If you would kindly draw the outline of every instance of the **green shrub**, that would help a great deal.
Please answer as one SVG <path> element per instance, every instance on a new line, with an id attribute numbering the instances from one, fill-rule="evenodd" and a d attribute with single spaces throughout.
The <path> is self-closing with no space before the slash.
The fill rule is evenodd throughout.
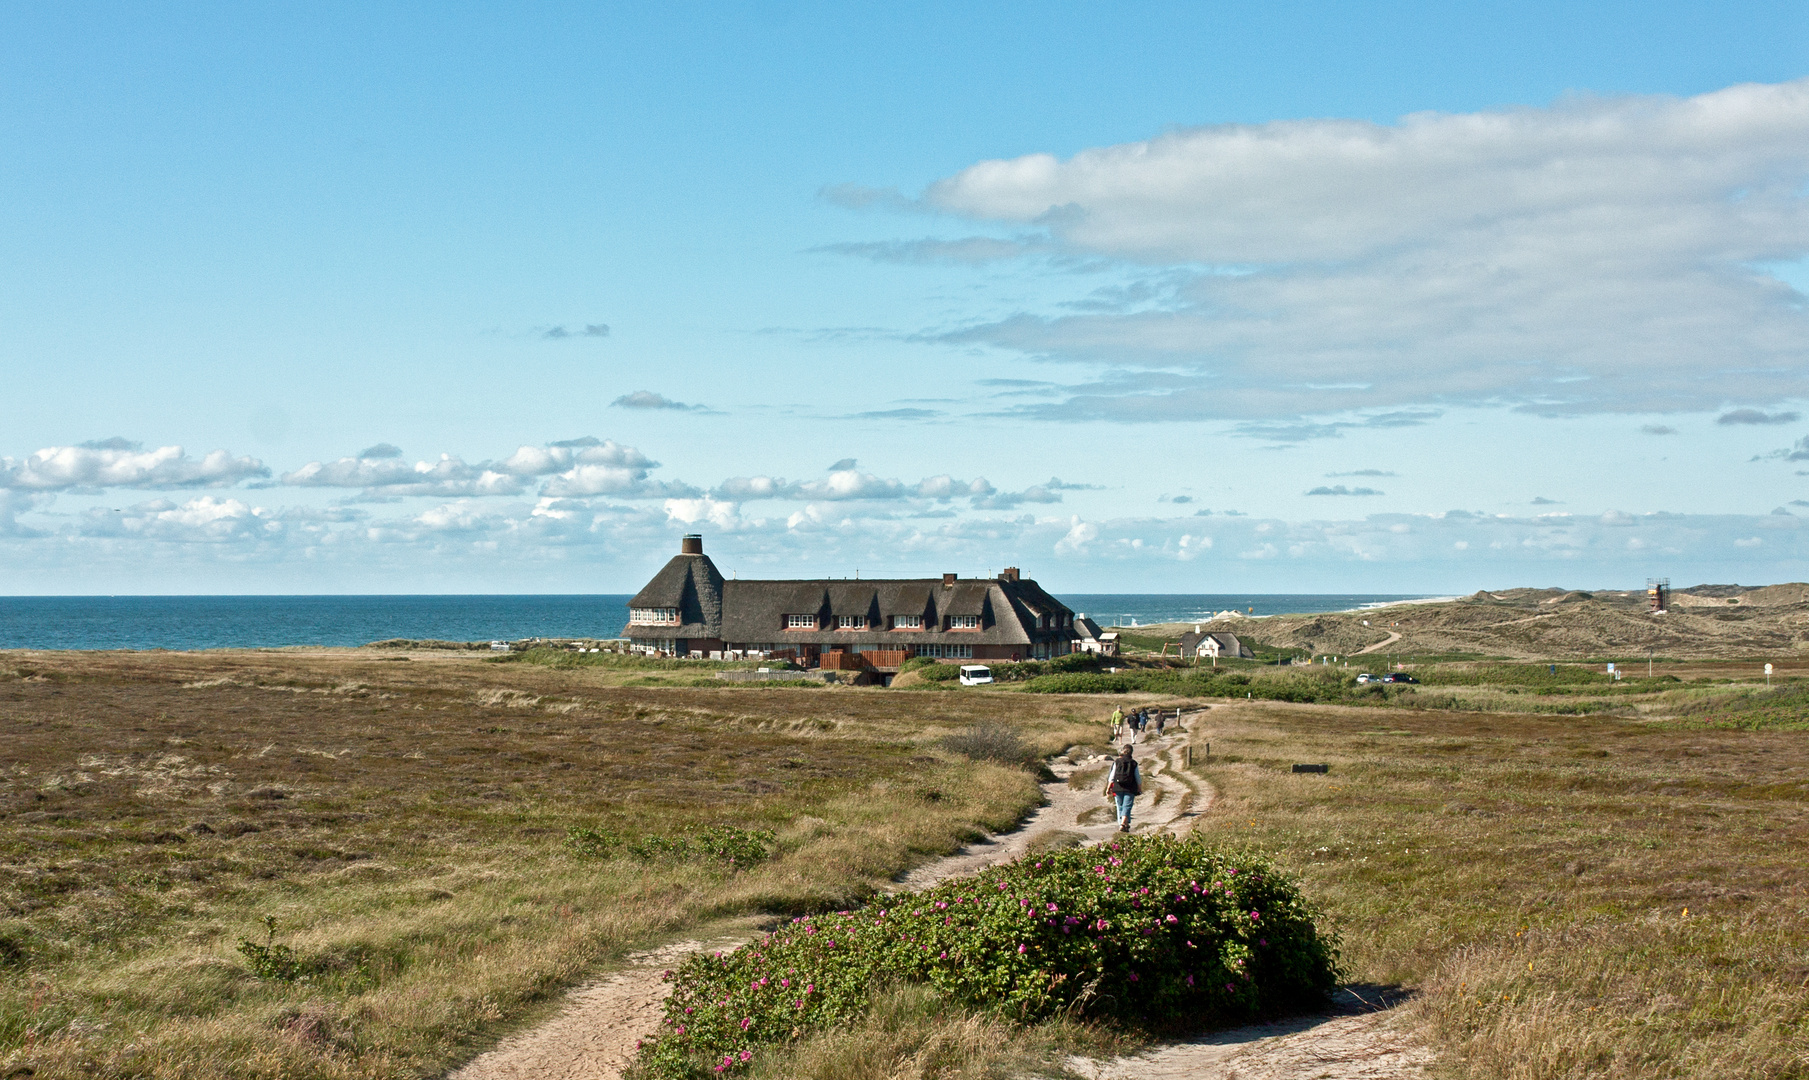
<path id="1" fill-rule="evenodd" d="M 1546 692 L 1560 692 L 1570 686 L 1607 684 L 1613 681 L 1606 672 L 1571 664 L 1492 664 L 1461 668 L 1440 668 L 1420 669 L 1418 676 L 1426 686 L 1446 686 L 1516 686 L 1532 688 Z"/>
<path id="2" fill-rule="evenodd" d="M 642 1046 L 638 1066 L 650 1080 L 665 1080 L 737 1071 L 765 1048 L 861 1016 L 879 985 L 892 980 L 928 985 L 951 1002 L 1026 1023 L 1063 1013 L 1108 1018 L 1154 1030 L 1238 1023 L 1260 1015 L 1308 1007 L 1321 1001 L 1338 979 L 1337 946 L 1296 886 L 1262 857 L 1218 851 L 1197 838 L 1128 837 L 1106 845 L 1034 855 L 913 896 L 895 897 L 856 911 L 800 919 L 736 952 L 694 956 L 674 972 L 661 1035 Z"/>
<path id="3" fill-rule="evenodd" d="M 1139 684 L 1144 681 L 1134 676 L 1076 672 L 1039 676 L 1028 681 L 1025 687 L 1027 691 L 1037 693 L 1126 693 L 1143 687 Z"/>

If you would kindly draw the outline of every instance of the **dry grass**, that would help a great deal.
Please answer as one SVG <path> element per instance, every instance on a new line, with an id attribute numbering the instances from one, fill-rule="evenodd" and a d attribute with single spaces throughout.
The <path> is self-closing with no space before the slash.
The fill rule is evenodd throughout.
<path id="1" fill-rule="evenodd" d="M 1455 1077 L 1798 1077 L 1809 1075 L 1809 739 L 1799 732 L 1672 731 L 1619 719 L 1421 712 L 1244 703 L 1215 708 L 1191 733 L 1197 744 L 1212 741 L 1213 764 L 1201 770 L 1221 791 L 1220 811 L 1200 826 L 1230 842 L 1273 848 L 1341 925 L 1354 979 L 1416 988 L 1418 1012 L 1440 1052 L 1442 1074 Z M 1292 775 L 1294 762 L 1328 762 L 1328 775 Z"/>
<path id="2" fill-rule="evenodd" d="M 909 866 L 1014 820 L 1038 799 L 1028 773 L 941 752 L 939 738 L 1006 715 L 1030 745 L 1051 753 L 1082 736 L 1071 702 L 957 695 L 887 696 L 882 690 L 611 689 L 609 672 L 491 664 L 476 656 L 418 653 L 400 662 L 365 653 L 7 654 L 0 679 L 0 967 L 0 1075 L 143 1077 L 401 1077 L 434 1073 L 471 1055 L 631 948 L 710 920 L 847 905 Z M 585 859 L 562 846 L 567 825 L 659 833 L 718 820 L 779 833 L 777 857 L 741 874 L 697 863 L 667 865 Z M 277 916 L 276 940 L 309 961 L 308 982 L 258 980 L 236 950 L 241 939 L 264 940 L 263 915 Z"/>

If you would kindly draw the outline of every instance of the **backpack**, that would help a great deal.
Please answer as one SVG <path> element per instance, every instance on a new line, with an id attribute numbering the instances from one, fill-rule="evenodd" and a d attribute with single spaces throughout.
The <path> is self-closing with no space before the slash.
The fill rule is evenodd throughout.
<path id="1" fill-rule="evenodd" d="M 1110 776 L 1109 785 L 1115 787 L 1121 785 L 1126 789 L 1133 789 L 1137 787 L 1135 780 L 1137 773 L 1136 761 L 1120 758 L 1114 761 Z M 1126 790 L 1126 794 L 1134 794 L 1139 792 L 1132 790 Z"/>

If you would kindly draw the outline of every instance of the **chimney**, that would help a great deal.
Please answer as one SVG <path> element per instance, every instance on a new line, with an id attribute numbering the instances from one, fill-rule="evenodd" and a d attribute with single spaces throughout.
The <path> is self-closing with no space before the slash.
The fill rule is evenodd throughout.
<path id="1" fill-rule="evenodd" d="M 957 574 L 953 573 L 944 573 L 942 576 L 942 585 L 946 588 L 953 587 L 957 580 Z"/>
<path id="2" fill-rule="evenodd" d="M 1001 571 L 1000 576 L 1001 580 L 1015 581 L 1019 580 L 1020 570 L 1016 567 L 1006 567 Z"/>
<path id="3" fill-rule="evenodd" d="M 681 554 L 688 555 L 703 555 L 703 544 L 701 534 L 686 534 L 681 541 Z"/>

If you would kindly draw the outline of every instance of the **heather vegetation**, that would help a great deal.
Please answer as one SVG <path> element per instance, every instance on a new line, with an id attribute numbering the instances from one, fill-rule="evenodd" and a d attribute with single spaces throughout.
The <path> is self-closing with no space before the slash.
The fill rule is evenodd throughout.
<path id="1" fill-rule="evenodd" d="M 1181 978 L 1243 958 L 1260 1011 L 1325 982 L 1325 964 L 1274 980 L 1228 935 L 1183 965 L 1167 932 L 1128 935 L 1092 873 L 1102 848 L 1047 850 L 993 877 L 993 894 L 1059 906 L 1033 927 L 1023 905 L 974 905 L 979 878 L 939 886 L 940 919 L 911 897 L 881 897 L 899 873 L 1017 820 L 1039 799 L 1033 768 L 1074 745 L 1099 747 L 1114 705 L 1189 706 L 1193 781 L 1217 792 L 1192 844 L 1135 843 L 1115 853 L 1180 923 L 1274 909 L 1276 898 L 1195 894 L 1230 877 L 1290 890 L 1316 930 L 1284 940 L 1338 945 L 1341 969 L 1361 993 L 1407 994 L 1410 1021 L 1449 1077 L 1801 1077 L 1809 939 L 1802 851 L 1809 846 L 1809 699 L 1798 662 L 1781 659 L 1769 690 L 1757 661 L 1657 661 L 1610 680 L 1602 664 L 1398 658 L 1419 685 L 1356 685 L 1357 666 L 1187 665 L 1134 656 L 1109 673 L 1087 658 L 994 667 L 999 685 L 929 693 L 823 685 L 807 694 L 717 683 L 706 669 L 577 662 L 600 653 L 492 658 L 456 649 L 326 653 L 6 654 L 0 670 L 0 1076 L 363 1078 L 436 1075 L 553 1009 L 566 988 L 619 965 L 628 951 L 679 938 L 729 938 L 767 947 L 823 972 L 844 1005 L 781 1030 L 765 999 L 737 998 L 706 1018 L 728 1038 L 664 1044 L 662 1068 L 713 1068 L 727 1052 L 750 1078 L 1056 1075 L 1064 1053 L 1136 1049 L 1178 1015 L 1220 1024 L 1246 1016 L 1241 978 L 1215 984 L 1226 1000 L 1103 999 L 1108 972 Z M 828 956 L 826 930 L 855 934 L 861 951 Z M 1090 915 L 1113 932 L 1087 936 L 1065 921 Z M 679 984 L 710 994 L 707 960 Z M 1327 774 L 1292 774 L 1297 762 L 1328 764 Z M 1190 885 L 1169 891 L 1170 858 Z M 944 951 L 988 962 L 948 966 Z"/>
<path id="2" fill-rule="evenodd" d="M 760 919 L 860 904 L 897 873 L 986 829 L 1008 828 L 1038 797 L 1028 772 L 942 750 L 938 740 L 994 719 L 985 701 L 957 696 L 903 702 L 879 692 L 611 687 L 606 669 L 509 663 L 444 651 L 410 653 L 406 663 L 361 651 L 336 654 L 38 654 L 0 662 L 0 1075 L 123 1077 L 387 1077 L 437 1074 L 552 1005 L 566 986 L 669 934 L 749 930 Z M 1032 755 L 1051 755 L 1086 734 L 1063 704 L 1012 711 L 1012 727 Z"/>
<path id="3" fill-rule="evenodd" d="M 642 1050 L 642 1075 L 663 1080 L 741 1072 L 768 1048 L 859 1019 L 886 983 L 926 984 L 947 1002 L 1025 1024 L 1061 1016 L 1103 1018 L 1155 1030 L 1229 1024 L 1320 1004 L 1336 981 L 1336 947 L 1316 924 L 1316 912 L 1277 868 L 1259 857 L 1226 853 L 1201 843 L 1156 836 L 1120 839 L 1098 847 L 1037 854 L 910 896 L 891 897 L 858 910 L 795 918 L 789 925 L 736 952 L 698 955 L 677 970 L 662 1032 Z"/>

